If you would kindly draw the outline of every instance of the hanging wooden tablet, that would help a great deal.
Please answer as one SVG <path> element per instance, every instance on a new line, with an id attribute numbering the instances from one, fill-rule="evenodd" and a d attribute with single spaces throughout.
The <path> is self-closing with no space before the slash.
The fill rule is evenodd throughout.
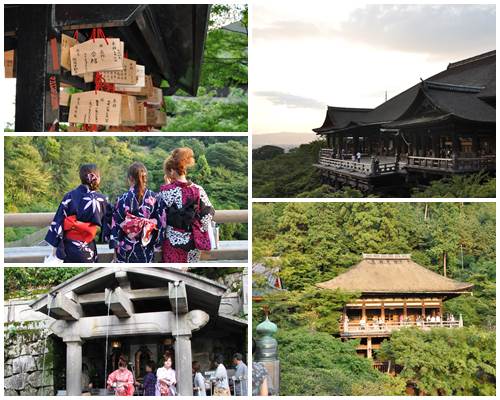
<path id="1" fill-rule="evenodd" d="M 88 91 L 90 92 L 76 93 L 71 96 L 69 119 L 68 123 L 80 123 L 98 125 L 105 125 L 116 126 L 121 124 L 121 108 L 122 102 L 120 94 L 97 91 Z"/>
<path id="2" fill-rule="evenodd" d="M 78 40 L 70 36 L 63 34 L 61 34 L 61 63 L 60 63 L 62 67 L 68 70 L 71 70 L 71 65 L 70 48 L 77 44 L 78 44 Z"/>
<path id="3" fill-rule="evenodd" d="M 70 47 L 71 69 L 72 75 L 77 75 L 89 72 L 93 72 L 116 69 L 123 69 L 123 43 L 120 39 L 112 38 L 105 39 L 101 38 L 96 38 Z"/>
<path id="4" fill-rule="evenodd" d="M 125 58 L 123 61 L 124 68 L 122 70 L 106 71 L 102 71 L 104 79 L 108 83 L 135 85 L 137 81 L 136 61 L 127 59 Z"/>
<path id="5" fill-rule="evenodd" d="M 14 62 L 15 52 L 14 50 L 10 50 L 8 51 L 4 51 L 4 62 L 5 74 L 5 78 L 13 78 L 15 77 L 14 68 Z"/>
<path id="6" fill-rule="evenodd" d="M 145 67 L 141 65 L 136 65 L 136 75 L 137 79 L 136 84 L 133 85 L 115 84 L 115 91 L 126 92 L 134 95 L 135 94 L 139 92 L 144 88 L 145 84 Z"/>

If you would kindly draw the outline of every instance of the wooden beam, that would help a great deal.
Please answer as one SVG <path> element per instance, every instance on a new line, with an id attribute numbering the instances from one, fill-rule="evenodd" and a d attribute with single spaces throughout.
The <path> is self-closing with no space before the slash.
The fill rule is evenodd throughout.
<path id="1" fill-rule="evenodd" d="M 119 318 L 128 318 L 134 314 L 134 307 L 126 291 L 120 287 L 116 287 L 112 293 L 109 289 L 105 289 L 106 306 L 109 301 L 111 311 Z"/>
<path id="2" fill-rule="evenodd" d="M 116 272 L 115 273 L 115 277 L 118 282 L 120 287 L 125 290 L 129 290 L 128 291 L 132 288 L 128 279 L 128 275 L 127 271 L 118 271 Z"/>
<path id="3" fill-rule="evenodd" d="M 167 298 L 169 297 L 168 287 L 164 287 L 162 288 L 156 288 L 134 289 L 127 292 L 128 296 L 130 300 L 145 300 Z M 98 293 L 91 293 L 78 295 L 77 300 L 80 304 L 85 305 L 104 303 L 105 299 L 105 295 L 102 291 Z"/>
<path id="4" fill-rule="evenodd" d="M 50 316 L 55 318 L 64 320 L 75 321 L 79 319 L 83 316 L 83 312 L 81 306 L 61 293 L 58 293 L 53 299 L 50 305 Z"/>
<path id="5" fill-rule="evenodd" d="M 169 297 L 171 308 L 174 313 L 178 313 L 180 314 L 188 312 L 188 305 L 186 288 L 184 282 L 179 281 L 177 282 L 169 282 L 168 287 L 169 293 Z"/>

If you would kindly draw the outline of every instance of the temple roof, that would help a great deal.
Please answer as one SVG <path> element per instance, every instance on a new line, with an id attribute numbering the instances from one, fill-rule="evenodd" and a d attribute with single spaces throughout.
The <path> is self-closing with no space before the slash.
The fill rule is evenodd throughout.
<path id="1" fill-rule="evenodd" d="M 388 124 L 401 118 L 414 103 L 421 91 L 425 90 L 430 101 L 445 114 L 448 113 L 459 118 L 475 121 L 486 122 L 495 122 L 495 109 L 481 99 L 496 97 L 496 51 L 491 51 L 477 56 L 449 64 L 447 69 L 415 85 L 383 103 L 374 109 L 364 109 L 333 107 L 329 106 L 325 120 L 321 127 L 312 130 L 319 134 L 325 134 L 355 126 Z M 475 91 L 458 90 L 461 88 L 475 88 Z"/>
<path id="2" fill-rule="evenodd" d="M 187 295 L 190 308 L 199 308 L 213 315 L 217 314 L 222 297 L 228 288 L 215 281 L 196 274 L 178 269 L 159 267 L 133 267 L 120 266 L 116 267 L 101 267 L 91 268 L 51 289 L 49 293 L 42 296 L 30 305 L 34 310 L 47 313 L 47 300 L 49 295 L 64 294 L 72 298 L 89 294 L 103 292 L 107 288 L 113 288 L 120 285 L 120 274 L 125 274 L 131 289 L 140 289 L 163 288 L 167 287 L 168 283 L 178 281 L 183 282 L 186 286 Z M 166 311 L 168 307 L 168 301 L 155 299 Z M 100 311 L 105 311 L 104 303 L 100 304 L 91 304 L 95 310 L 98 306 Z M 155 298 L 149 301 L 154 302 Z"/>
<path id="3" fill-rule="evenodd" d="M 414 262 L 409 254 L 364 254 L 362 261 L 345 272 L 331 280 L 316 284 L 320 288 L 333 290 L 338 289 L 349 292 L 360 292 L 364 294 L 399 293 L 424 293 L 456 295 L 470 291 L 473 285 L 469 283 L 465 283 L 444 277 Z"/>

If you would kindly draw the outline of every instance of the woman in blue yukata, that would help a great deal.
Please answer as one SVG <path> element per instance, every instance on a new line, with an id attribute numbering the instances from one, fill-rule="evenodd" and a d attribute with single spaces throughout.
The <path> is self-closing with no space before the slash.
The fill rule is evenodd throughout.
<path id="1" fill-rule="evenodd" d="M 109 221 L 111 214 L 111 208 L 106 197 L 98 191 L 101 177 L 96 164 L 83 164 L 79 172 L 81 185 L 64 195 L 44 240 L 54 247 L 53 255 L 67 263 L 93 263 L 97 262 L 98 257 L 95 239 L 99 227 L 102 239 L 106 241 L 109 234 Z"/>
<path id="2" fill-rule="evenodd" d="M 155 193 L 147 188 L 147 169 L 141 162 L 135 162 L 129 167 L 128 176 L 130 187 L 129 191 L 120 196 L 115 204 L 111 226 L 110 248 L 115 249 L 115 262 L 134 263 L 153 263 L 155 247 L 160 245 L 159 241 L 162 228 L 165 224 L 166 214 L 165 210 L 160 211 L 160 206 Z"/>

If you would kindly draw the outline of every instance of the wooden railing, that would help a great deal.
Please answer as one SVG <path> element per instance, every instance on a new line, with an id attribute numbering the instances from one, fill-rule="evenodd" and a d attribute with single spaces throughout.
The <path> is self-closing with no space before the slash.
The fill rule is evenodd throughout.
<path id="1" fill-rule="evenodd" d="M 326 167 L 358 173 L 368 176 L 373 175 L 393 173 L 397 172 L 400 164 L 396 162 L 384 163 L 380 164 L 372 161 L 371 163 L 366 163 L 348 160 L 333 158 L 333 151 L 330 149 L 321 149 L 319 153 L 319 164 Z"/>
<path id="2" fill-rule="evenodd" d="M 248 259 L 248 241 L 244 240 L 233 240 L 229 241 L 220 241 L 218 248 L 207 252 L 202 252 L 201 261 L 244 262 Z M 4 249 L 4 262 L 9 263 L 42 263 L 45 257 L 51 253 L 52 247 L 45 245 L 36 245 L 38 246 L 20 247 L 10 247 Z M 48 227 L 54 216 L 54 213 L 27 213 L 5 214 L 4 227 Z M 248 210 L 220 210 L 215 213 L 214 219 L 218 224 L 233 223 L 248 223 Z M 114 256 L 114 252 L 107 245 L 101 244 L 97 246 L 97 251 L 99 255 L 99 262 L 106 263 L 111 262 Z M 157 252 L 155 255 L 155 262 L 161 262 L 161 253 Z"/>
<path id="3" fill-rule="evenodd" d="M 463 323 L 462 319 L 452 321 L 443 321 L 437 322 L 423 321 L 391 322 L 379 323 L 381 324 L 369 322 L 365 324 L 361 324 L 358 322 L 350 322 L 347 324 L 342 324 L 341 329 L 341 334 L 345 336 L 351 335 L 356 336 L 363 334 L 391 333 L 392 331 L 399 330 L 403 328 L 414 327 L 422 329 L 428 329 L 440 327 L 449 328 L 458 328 L 463 327 Z"/>
<path id="4" fill-rule="evenodd" d="M 414 167 L 423 169 L 464 172 L 486 170 L 495 168 L 496 157 L 494 156 L 485 156 L 474 158 L 440 158 L 426 157 L 408 156 L 407 167 Z"/>
<path id="5" fill-rule="evenodd" d="M 5 214 L 4 221 L 4 227 L 42 227 L 49 226 L 53 219 L 55 214 L 54 212 L 44 212 L 42 213 L 11 213 Z M 214 221 L 219 224 L 232 223 L 248 223 L 248 210 L 220 210 L 215 212 Z"/>

